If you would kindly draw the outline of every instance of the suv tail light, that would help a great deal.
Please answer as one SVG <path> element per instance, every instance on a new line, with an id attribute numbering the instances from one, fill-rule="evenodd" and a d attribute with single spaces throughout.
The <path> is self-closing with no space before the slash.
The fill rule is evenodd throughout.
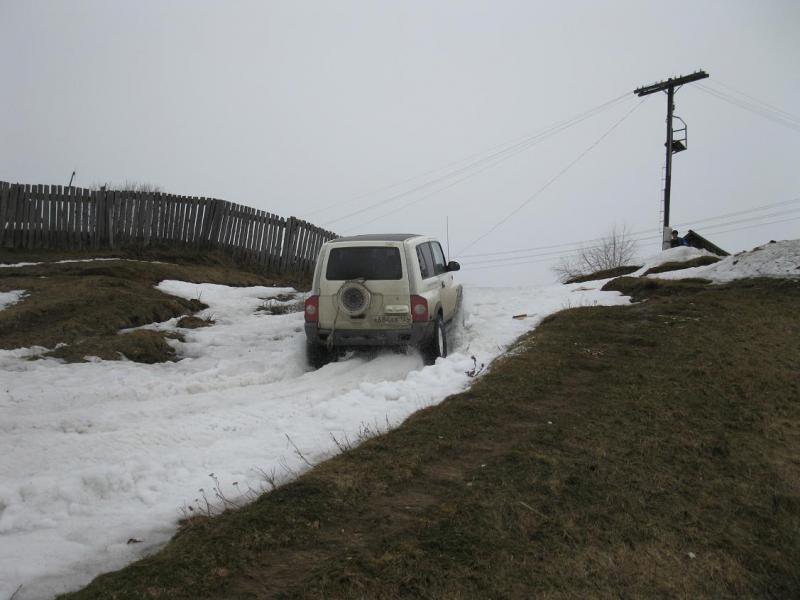
<path id="1" fill-rule="evenodd" d="M 319 318 L 319 296 L 314 295 L 307 298 L 304 303 L 304 313 L 306 322 L 318 322 Z"/>
<path id="2" fill-rule="evenodd" d="M 412 318 L 413 322 L 427 322 L 429 319 L 429 313 L 427 299 L 417 295 L 412 295 L 410 299 L 411 305 Z"/>

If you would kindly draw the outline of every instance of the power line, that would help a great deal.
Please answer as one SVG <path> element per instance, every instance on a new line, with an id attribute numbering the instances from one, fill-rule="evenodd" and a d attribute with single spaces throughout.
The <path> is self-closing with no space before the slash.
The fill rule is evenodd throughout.
<path id="1" fill-rule="evenodd" d="M 346 202 L 336 202 L 321 208 L 313 210 L 306 215 L 311 216 L 333 209 L 351 205 L 364 198 L 402 186 L 411 182 L 448 169 L 460 164 L 495 152 L 502 149 L 509 149 L 532 138 L 541 135 L 548 130 L 584 116 L 584 115 L 593 116 L 596 112 L 611 106 L 626 98 L 628 94 L 623 94 L 615 98 L 600 104 L 571 118 L 560 121 L 546 127 L 540 128 L 532 132 L 505 142 L 499 143 L 480 151 L 450 162 L 443 165 L 404 179 L 400 181 L 359 195 Z"/>
<path id="2" fill-rule="evenodd" d="M 721 86 L 752 101 L 776 112 L 781 114 L 788 119 L 796 121 L 800 124 L 800 117 L 792 114 L 776 106 L 754 97 L 718 80 L 714 80 L 716 84 Z"/>
<path id="3" fill-rule="evenodd" d="M 695 224 L 729 217 L 767 209 L 790 204 L 800 202 L 800 197 L 789 200 L 763 205 L 749 209 L 738 211 L 701 219 L 697 219 L 683 223 L 677 224 L 676 227 L 682 227 L 691 224 Z"/>
<path id="4" fill-rule="evenodd" d="M 759 106 L 726 93 L 711 88 L 701 84 L 697 84 L 696 88 L 705 93 L 712 96 L 757 115 L 796 131 L 800 131 L 800 124 L 789 118 L 783 116 L 779 113 Z"/>
<path id="5" fill-rule="evenodd" d="M 704 226 L 704 230 L 713 230 L 717 228 L 735 224 L 744 223 L 760 219 L 774 217 L 796 213 L 800 208 L 796 208 L 785 211 L 781 211 L 762 215 L 758 215 L 733 221 L 706 226 Z"/>
<path id="6" fill-rule="evenodd" d="M 559 256 L 529 261 L 513 262 L 498 264 L 479 266 L 475 268 L 465 265 L 469 270 L 484 270 L 489 268 L 510 267 L 547 262 L 551 262 L 560 258 Z M 765 223 L 758 223 L 722 231 L 715 232 L 715 235 L 719 235 L 749 229 L 776 224 L 780 224 L 800 220 L 800 216 L 789 219 L 782 219 Z M 563 254 L 563 258 L 567 258 L 571 256 L 578 256 L 574 254 Z"/>
<path id="7" fill-rule="evenodd" d="M 522 248 L 511 250 L 482 253 L 467 254 L 463 254 L 456 256 L 459 258 L 482 257 L 504 255 L 530 252 L 575 246 L 579 246 L 589 243 L 603 240 L 606 236 L 599 236 L 599 237 L 576 241 L 543 246 Z M 769 208 L 773 208 L 790 204 L 800 202 L 800 197 L 792 199 L 763 205 L 745 210 L 722 214 L 711 217 L 706 217 L 685 222 L 676 225 L 676 227 L 683 227 L 696 224 L 763 210 Z M 637 236 L 652 231 L 652 228 L 648 228 L 631 232 L 627 235 L 632 236 Z M 766 214 L 762 216 L 753 218 L 765 218 Z M 515 257 L 509 257 L 510 260 Z"/>
<path id="8" fill-rule="evenodd" d="M 719 235 L 731 232 L 754 228 L 769 225 L 778 224 L 782 224 L 787 222 L 791 222 L 796 220 L 800 220 L 800 216 L 787 219 L 781 219 L 764 223 L 759 223 L 736 228 L 732 229 L 714 232 L 715 235 Z"/>
<path id="9" fill-rule="evenodd" d="M 353 231 L 379 220 L 408 208 L 413 205 L 418 203 L 436 194 L 453 187 L 464 180 L 472 177 L 481 173 L 505 160 L 505 158 L 501 158 L 493 163 L 489 164 L 478 170 L 453 181 L 446 185 L 400 206 L 394 209 L 346 230 L 347 231 Z M 537 144 L 547 138 L 541 138 L 536 141 Z M 562 129 L 554 133 L 559 133 Z"/>
<path id="10" fill-rule="evenodd" d="M 580 245 L 591 242 L 600 241 L 608 236 L 601 236 L 594 238 L 572 242 L 568 242 L 544 246 L 525 248 L 513 250 L 484 253 L 457 255 L 458 258 L 478 257 L 487 256 L 511 254 L 525 252 L 565 247 L 570 246 Z M 652 231 L 653 227 L 648 229 L 630 233 L 629 235 L 633 236 Z"/>
<path id="11" fill-rule="evenodd" d="M 500 266 L 524 259 L 551 256 L 552 260 L 560 258 L 566 258 L 580 255 L 584 251 L 602 247 L 602 243 L 573 249 L 549 252 L 539 252 L 531 254 L 466 262 L 464 266 L 493 264 Z M 742 228 L 726 229 L 722 231 L 716 231 L 717 229 L 761 219 L 797 213 L 800 208 L 763 215 L 757 215 L 747 218 L 708 226 L 704 230 L 717 234 L 770 224 L 792 221 L 800 218 L 796 217 L 764 223 L 752 223 Z M 640 242 L 661 239 L 661 234 L 626 238 L 633 242 Z M 571 244 L 579 244 L 604 239 L 602 238 L 596 238 L 580 242 L 575 242 Z M 694 224 L 693 221 L 686 224 Z"/>
<path id="12" fill-rule="evenodd" d="M 603 112 L 627 97 L 623 95 L 569 119 L 557 123 L 542 130 L 538 133 L 527 137 L 520 141 L 469 163 L 457 169 L 449 171 L 440 176 L 409 189 L 377 201 L 362 208 L 327 222 L 323 225 L 327 227 L 334 223 L 344 220 L 411 194 L 418 192 L 481 166 L 489 162 L 493 163 L 460 179 L 462 181 L 504 161 L 522 152 L 548 138 L 574 126 L 585 120 Z M 431 193 L 437 193 L 452 186 L 452 184 Z"/>
<path id="13" fill-rule="evenodd" d="M 535 258 L 547 256 L 553 256 L 558 257 L 565 256 L 569 256 L 582 253 L 584 251 L 600 248 L 604 245 L 596 243 L 595 245 L 585 246 L 566 250 L 551 251 L 511 257 L 480 260 L 464 263 L 467 265 L 471 265 L 489 263 L 498 263 L 529 258 Z M 652 239 L 661 239 L 662 236 L 658 234 L 652 234 L 647 236 L 636 238 L 626 238 L 626 241 L 635 242 L 646 241 Z"/>
<path id="14" fill-rule="evenodd" d="M 794 125 L 800 125 L 800 118 L 780 109 L 757 100 L 750 100 L 751 97 L 742 94 L 743 98 L 708 84 L 698 84 L 698 87 L 705 92 L 749 110 L 765 115 L 789 122 Z"/>
<path id="15" fill-rule="evenodd" d="M 483 234 L 473 240 L 460 250 L 463 251 L 470 248 L 507 222 L 507 221 L 540 195 L 553 183 L 568 171 L 593 149 L 598 145 L 635 111 L 646 100 L 644 99 L 639 102 L 620 119 L 618 120 L 596 140 L 591 144 L 572 161 L 548 181 L 532 195 L 504 217 Z"/>

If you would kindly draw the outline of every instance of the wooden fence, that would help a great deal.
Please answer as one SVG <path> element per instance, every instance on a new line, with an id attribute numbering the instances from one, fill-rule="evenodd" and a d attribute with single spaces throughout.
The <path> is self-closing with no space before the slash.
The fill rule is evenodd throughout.
<path id="1" fill-rule="evenodd" d="M 337 235 L 291 216 L 287 219 L 259 210 L 221 200 L 156 193 L 84 189 L 75 187 L 0 183 L 0 248 L 108 249 L 162 245 L 220 249 L 247 263 L 258 265 L 271 272 L 307 272 L 312 269 L 321 245 Z"/>

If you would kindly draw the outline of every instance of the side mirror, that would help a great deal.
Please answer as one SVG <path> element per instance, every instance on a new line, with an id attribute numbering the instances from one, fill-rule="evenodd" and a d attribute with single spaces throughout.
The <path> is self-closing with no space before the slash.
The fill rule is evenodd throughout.
<path id="1" fill-rule="evenodd" d="M 447 270 L 450 271 L 459 271 L 460 269 L 460 265 L 458 262 L 454 261 L 450 261 L 447 266 Z"/>

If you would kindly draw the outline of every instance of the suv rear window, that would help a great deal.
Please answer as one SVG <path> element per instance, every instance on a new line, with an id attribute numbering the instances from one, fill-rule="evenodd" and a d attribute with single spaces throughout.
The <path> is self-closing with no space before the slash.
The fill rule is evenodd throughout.
<path id="1" fill-rule="evenodd" d="M 397 280 L 402 279 L 402 267 L 399 249 L 395 247 L 372 247 L 357 246 L 334 248 L 330 251 L 327 264 L 326 280 L 346 280 L 363 278 L 369 280 Z"/>

